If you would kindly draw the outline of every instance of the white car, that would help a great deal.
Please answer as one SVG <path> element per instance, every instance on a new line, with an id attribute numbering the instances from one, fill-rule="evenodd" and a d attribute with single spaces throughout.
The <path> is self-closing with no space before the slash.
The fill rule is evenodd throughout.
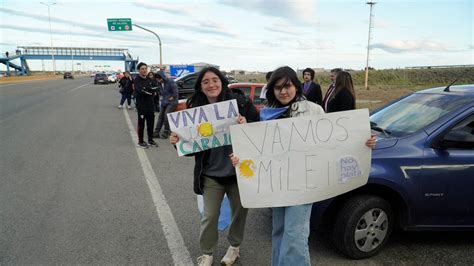
<path id="1" fill-rule="evenodd" d="M 112 74 L 108 75 L 108 81 L 112 83 L 118 82 L 117 81 L 117 79 L 115 74 Z"/>

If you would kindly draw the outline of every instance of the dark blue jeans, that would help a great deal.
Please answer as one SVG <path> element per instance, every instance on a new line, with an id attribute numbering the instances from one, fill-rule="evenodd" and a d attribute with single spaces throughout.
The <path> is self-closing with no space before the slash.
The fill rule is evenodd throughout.
<path id="1" fill-rule="evenodd" d="M 128 106 L 131 106 L 131 99 L 132 95 L 130 94 L 125 93 L 121 93 L 122 97 L 121 95 L 120 105 L 123 105 L 125 101 L 126 99 L 127 101 Z"/>
<path id="2" fill-rule="evenodd" d="M 170 133 L 170 128 L 167 116 L 167 114 L 173 112 L 177 105 L 177 103 L 173 103 L 163 106 L 161 106 L 157 124 L 155 130 L 155 132 L 160 132 L 160 131 L 164 124 L 165 129 L 164 132 L 165 135 L 169 135 Z"/>

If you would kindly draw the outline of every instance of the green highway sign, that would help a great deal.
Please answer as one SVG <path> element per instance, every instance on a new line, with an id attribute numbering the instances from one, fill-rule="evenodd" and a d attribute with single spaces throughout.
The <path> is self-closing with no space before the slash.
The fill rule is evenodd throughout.
<path id="1" fill-rule="evenodd" d="M 108 29 L 110 31 L 132 31 L 132 23 L 130 18 L 109 18 L 107 19 Z"/>

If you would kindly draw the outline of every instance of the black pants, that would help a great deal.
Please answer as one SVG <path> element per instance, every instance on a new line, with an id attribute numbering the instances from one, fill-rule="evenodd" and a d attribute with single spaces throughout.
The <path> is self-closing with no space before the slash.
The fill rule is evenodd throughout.
<path id="1" fill-rule="evenodd" d="M 153 140 L 153 136 L 154 120 L 155 119 L 154 112 L 138 112 L 138 129 L 137 127 L 138 134 L 138 138 L 139 142 L 144 142 L 144 134 L 145 120 L 146 122 L 146 127 L 147 131 L 148 141 L 152 141 Z"/>

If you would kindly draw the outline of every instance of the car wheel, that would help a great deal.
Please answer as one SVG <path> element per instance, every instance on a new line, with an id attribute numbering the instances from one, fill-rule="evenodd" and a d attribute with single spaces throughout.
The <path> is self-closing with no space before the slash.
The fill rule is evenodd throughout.
<path id="1" fill-rule="evenodd" d="M 336 219 L 334 233 L 334 243 L 337 249 L 348 257 L 355 259 L 359 259 L 371 257 L 380 251 L 386 243 L 392 231 L 394 222 L 392 209 L 389 203 L 385 200 L 379 197 L 370 195 L 362 195 L 353 198 L 346 202 L 338 213 Z"/>

